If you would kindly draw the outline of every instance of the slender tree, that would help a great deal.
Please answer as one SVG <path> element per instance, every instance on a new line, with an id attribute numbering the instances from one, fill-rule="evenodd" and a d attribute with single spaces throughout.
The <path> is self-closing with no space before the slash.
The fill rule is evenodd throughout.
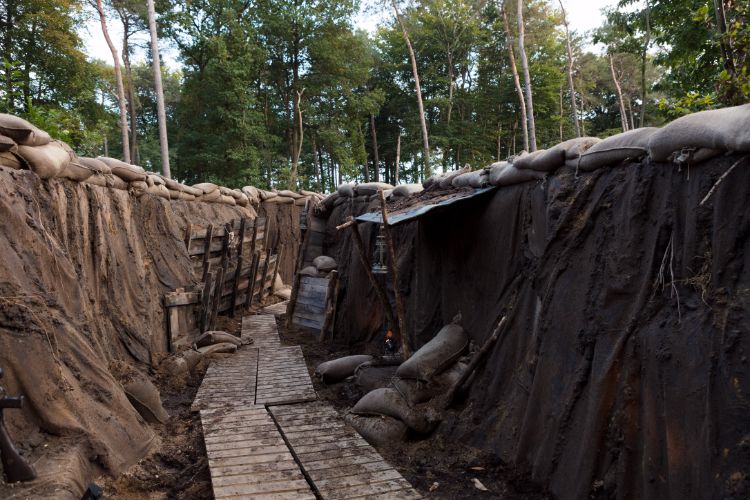
<path id="1" fill-rule="evenodd" d="M 526 103 L 523 92 L 516 63 L 513 46 L 513 42 L 508 20 L 507 12 L 501 0 L 501 11 L 503 19 L 507 50 L 515 87 L 519 102 L 519 107 L 521 114 L 522 127 L 524 142 L 524 149 L 529 151 L 529 137 L 527 119 Z M 515 152 L 515 145 L 512 150 Z"/>
<path id="2" fill-rule="evenodd" d="M 294 110 L 296 110 L 297 130 L 297 136 L 294 142 L 295 147 L 293 151 L 292 162 L 292 166 L 289 184 L 289 189 L 293 190 L 297 189 L 297 183 L 299 160 L 301 155 L 304 137 L 303 118 L 300 103 L 306 88 L 302 88 L 301 90 L 296 91 Z"/>
<path id="3" fill-rule="evenodd" d="M 623 96 L 619 80 L 617 77 L 614 65 L 613 57 L 611 53 L 608 53 L 609 62 L 611 74 L 615 87 L 618 98 L 621 119 L 621 123 L 623 131 L 628 131 L 629 127 L 628 126 L 627 115 Z"/>
<path id="4" fill-rule="evenodd" d="M 154 73 L 154 86 L 157 102 L 157 108 L 160 148 L 162 168 L 162 173 L 166 178 L 171 178 L 166 121 L 166 116 L 159 55 L 158 42 L 156 26 L 156 17 L 154 4 L 154 0 L 147 0 L 148 12 L 148 18 L 151 42 L 153 71 Z"/>
<path id="5" fill-rule="evenodd" d="M 96 0 L 96 3 L 91 3 L 97 10 L 99 17 L 103 35 L 112 55 L 113 59 L 117 91 L 117 96 L 120 115 L 120 123 L 123 154 L 123 158 L 126 163 L 131 163 L 128 136 L 128 126 L 125 94 L 119 55 L 111 39 L 107 28 L 106 15 L 103 7 L 102 0 Z"/>
<path id="6" fill-rule="evenodd" d="M 379 152 L 378 147 L 377 134 L 375 122 L 375 117 L 372 112 L 370 115 L 370 121 L 372 141 L 373 155 L 374 179 L 375 183 L 380 181 L 379 174 Z"/>
<path id="7" fill-rule="evenodd" d="M 581 137 L 581 132 L 576 101 L 576 96 L 573 78 L 573 56 L 572 52 L 569 28 L 565 9 L 562 0 L 559 1 L 562 14 L 562 19 L 565 30 L 566 42 L 567 64 L 567 74 L 571 105 L 571 111 L 572 117 L 575 127 L 577 137 Z"/>
<path id="8" fill-rule="evenodd" d="M 415 90 L 417 99 L 419 119 L 421 127 L 423 145 L 424 167 L 424 174 L 425 178 L 431 176 L 430 158 L 429 137 L 423 103 L 422 91 L 418 71 L 416 56 L 407 30 L 397 6 L 396 0 L 390 0 L 393 7 L 396 19 L 399 25 L 408 50 L 413 75 L 415 82 Z"/>
<path id="9" fill-rule="evenodd" d="M 651 9 L 650 0 L 645 0 L 645 8 L 644 12 L 645 22 L 645 37 L 641 57 L 641 85 L 642 93 L 641 98 L 642 100 L 639 127 L 644 127 L 645 122 L 647 99 L 647 90 L 646 71 L 648 52 L 651 40 Z"/>
<path id="10" fill-rule="evenodd" d="M 517 0 L 518 43 L 522 66 L 524 74 L 527 114 L 530 152 L 536 151 L 537 147 L 536 138 L 536 132 L 532 93 L 532 87 L 528 61 L 524 44 L 525 32 L 523 14 L 523 0 Z"/>

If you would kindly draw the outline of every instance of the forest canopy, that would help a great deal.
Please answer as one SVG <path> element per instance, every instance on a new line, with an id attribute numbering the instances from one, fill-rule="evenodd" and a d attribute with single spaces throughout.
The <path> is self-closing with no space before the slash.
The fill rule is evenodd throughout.
<path id="1" fill-rule="evenodd" d="M 233 186 L 288 187 L 328 191 L 345 180 L 400 182 L 419 181 L 431 172 L 467 166 L 477 169 L 526 149 L 543 148 L 579 135 L 606 136 L 641 126 L 657 126 L 689 112 L 750 102 L 750 3 L 733 0 L 624 0 L 605 12 L 603 25 L 584 34 L 571 29 L 564 1 L 531 0 L 481 1 L 460 0 L 386 1 L 377 6 L 381 22 L 372 34 L 356 27 L 355 19 L 363 6 L 352 0 L 194 0 L 156 1 L 159 44 L 177 51 L 180 69 L 161 68 L 173 176 L 183 182 L 211 181 Z M 0 0 L 2 67 L 0 111 L 21 115 L 86 155 L 124 156 L 118 93 L 112 61 L 93 60 L 86 56 L 80 26 L 98 14 L 91 2 L 70 0 Z M 160 165 L 156 102 L 149 46 L 138 47 L 136 34 L 148 31 L 145 0 L 104 0 L 105 18 L 124 35 L 113 41 L 119 51 L 127 113 L 127 147 L 132 162 L 157 171 Z M 135 62 L 137 50 L 147 54 Z"/>

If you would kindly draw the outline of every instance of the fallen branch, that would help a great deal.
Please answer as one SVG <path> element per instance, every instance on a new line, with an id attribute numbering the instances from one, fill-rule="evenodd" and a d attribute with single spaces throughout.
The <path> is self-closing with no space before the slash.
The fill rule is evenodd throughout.
<path id="1" fill-rule="evenodd" d="M 699 206 L 703 206 L 713 194 L 726 177 L 744 160 L 750 157 L 750 155 L 745 155 L 736 162 L 731 166 L 727 170 L 724 174 L 722 174 L 699 204 Z"/>

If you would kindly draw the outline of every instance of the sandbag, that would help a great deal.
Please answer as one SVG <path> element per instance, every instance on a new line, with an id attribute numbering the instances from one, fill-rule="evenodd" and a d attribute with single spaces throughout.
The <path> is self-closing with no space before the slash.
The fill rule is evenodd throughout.
<path id="1" fill-rule="evenodd" d="M 242 343 L 241 339 L 229 333 L 222 331 L 206 331 L 194 342 L 197 347 L 203 347 L 220 343 L 232 343 L 239 347 Z"/>
<path id="2" fill-rule="evenodd" d="M 441 189 L 446 189 L 452 187 L 452 182 L 453 178 L 465 173 L 470 172 L 470 170 L 467 166 L 462 168 L 454 171 L 449 172 L 442 177 L 441 177 L 439 181 L 439 185 Z"/>
<path id="3" fill-rule="evenodd" d="M 138 198 L 147 192 L 149 187 L 145 181 L 133 181 L 129 183 L 128 188 L 129 192 Z"/>
<path id="4" fill-rule="evenodd" d="M 5 167 L 16 169 L 24 169 L 29 167 L 24 160 L 16 154 L 10 151 L 0 152 L 0 166 Z"/>
<path id="5" fill-rule="evenodd" d="M 392 196 L 404 197 L 419 193 L 423 191 L 424 189 L 423 185 L 419 184 L 404 184 L 396 186 L 393 190 Z"/>
<path id="6" fill-rule="evenodd" d="M 410 379 L 405 379 L 395 376 L 391 382 L 392 388 L 398 392 L 406 401 L 411 407 L 428 401 L 438 394 L 442 388 L 435 384 L 425 382 L 420 380 Z"/>
<path id="7" fill-rule="evenodd" d="M 295 200 L 293 199 L 295 198 L 291 198 L 284 196 L 276 196 L 276 197 L 265 200 L 265 203 L 276 204 L 293 204 Z"/>
<path id="8" fill-rule="evenodd" d="M 49 179 L 58 176 L 67 166 L 71 159 L 69 153 L 57 142 L 51 142 L 42 146 L 33 146 L 19 145 L 17 154 L 23 158 L 32 170 L 42 179 Z"/>
<path id="9" fill-rule="evenodd" d="M 111 174 L 111 168 L 105 163 L 95 158 L 83 157 L 78 157 L 78 163 L 79 163 L 93 171 L 94 173 L 105 174 Z"/>
<path id="10" fill-rule="evenodd" d="M 278 297 L 284 300 L 290 300 L 291 296 L 292 289 L 291 286 L 286 286 L 282 288 L 274 291 L 273 293 Z"/>
<path id="11" fill-rule="evenodd" d="M 314 266 L 308 266 L 299 271 L 299 275 L 304 276 L 318 277 L 319 273 L 316 267 Z"/>
<path id="12" fill-rule="evenodd" d="M 255 205 L 255 206 L 259 205 L 260 201 L 260 195 L 258 189 L 252 186 L 246 186 L 242 188 L 242 192 L 247 196 L 251 204 Z"/>
<path id="13" fill-rule="evenodd" d="M 205 193 L 196 198 L 198 201 L 209 202 L 216 202 L 220 200 L 222 196 L 218 189 L 215 190 L 208 193 Z"/>
<path id="14" fill-rule="evenodd" d="M 125 181 L 119 177 L 111 174 L 103 176 L 105 177 L 107 187 L 112 188 L 110 189 L 128 190 L 129 184 Z"/>
<path id="15" fill-rule="evenodd" d="M 9 151 L 16 150 L 16 144 L 14 140 L 9 137 L 0 134 L 0 152 L 4 152 Z"/>
<path id="16" fill-rule="evenodd" d="M 441 179 L 442 175 L 436 173 L 424 181 L 423 181 L 422 185 L 424 189 L 428 189 L 432 187 L 433 186 L 439 186 L 439 180 Z"/>
<path id="17" fill-rule="evenodd" d="M 166 185 L 166 183 L 164 179 L 160 176 L 156 174 L 152 173 L 147 173 L 149 183 L 153 185 Z"/>
<path id="18" fill-rule="evenodd" d="M 413 354 L 410 358 L 400 365 L 396 373 L 398 377 L 426 381 L 430 381 L 434 376 L 447 368 L 457 360 L 469 344 L 469 337 L 461 326 L 454 324 L 450 324 L 443 327 L 432 339 Z"/>
<path id="19" fill-rule="evenodd" d="M 504 161 L 493 164 L 490 168 L 489 179 L 491 185 L 496 186 L 507 186 L 540 179 L 544 178 L 545 173 L 529 169 L 521 170 L 516 168 L 514 165 Z"/>
<path id="20" fill-rule="evenodd" d="M 196 350 L 203 355 L 217 354 L 224 353 L 236 353 L 238 346 L 231 342 L 223 342 L 220 343 L 202 347 Z"/>
<path id="21" fill-rule="evenodd" d="M 387 416 L 367 416 L 355 415 L 350 413 L 344 416 L 345 421 L 355 429 L 367 442 L 376 447 L 390 445 L 403 442 L 406 440 L 408 429 L 404 423 L 397 419 Z"/>
<path id="22" fill-rule="evenodd" d="M 278 196 L 283 196 L 293 198 L 293 199 L 304 198 L 304 196 L 296 192 L 289 190 L 282 190 L 278 192 Z"/>
<path id="23" fill-rule="evenodd" d="M 615 166 L 629 159 L 637 160 L 647 154 L 649 139 L 659 129 L 654 127 L 643 127 L 615 135 L 605 139 L 591 147 L 577 159 L 566 160 L 566 165 L 585 171 L 592 171 L 605 166 Z"/>
<path id="24" fill-rule="evenodd" d="M 313 258 L 313 264 L 318 271 L 325 272 L 329 272 L 337 268 L 337 262 L 331 257 L 323 255 Z"/>
<path id="25" fill-rule="evenodd" d="M 389 416 L 402 421 L 408 427 L 419 433 L 428 433 L 433 427 L 433 423 L 428 420 L 422 412 L 416 411 L 409 407 L 406 401 L 395 389 L 389 388 L 382 388 L 370 392 L 361 398 L 350 412 L 357 415 L 378 415 Z"/>
<path id="26" fill-rule="evenodd" d="M 220 201 L 221 203 L 229 205 L 234 206 L 236 205 L 236 201 L 232 196 L 220 194 Z"/>
<path id="27" fill-rule="evenodd" d="M 456 188 L 470 187 L 469 177 L 473 172 L 467 172 L 454 177 L 451 182 L 451 185 Z"/>
<path id="28" fill-rule="evenodd" d="M 83 165 L 79 163 L 74 161 L 70 161 L 66 166 L 60 173 L 58 177 L 66 178 L 78 182 L 83 182 L 94 174 L 94 171 Z"/>
<path id="29" fill-rule="evenodd" d="M 602 140 L 594 137 L 579 137 L 562 142 L 546 150 L 531 161 L 530 168 L 534 170 L 545 172 L 552 172 L 565 165 L 566 160 L 572 159 L 576 159 L 590 148 Z M 514 164 L 518 168 L 522 168 L 518 164 Z"/>
<path id="30" fill-rule="evenodd" d="M 354 372 L 354 384 L 364 393 L 368 393 L 376 389 L 388 387 L 391 383 L 391 380 L 395 375 L 398 365 L 387 365 L 385 366 L 377 365 L 371 362 L 367 362 L 359 365 Z"/>
<path id="31" fill-rule="evenodd" d="M 192 187 L 200 190 L 204 194 L 210 194 L 219 190 L 219 188 L 216 184 L 210 183 L 199 183 L 192 186 Z M 219 192 L 219 196 L 221 193 Z"/>
<path id="32" fill-rule="evenodd" d="M 302 197 L 303 198 L 298 198 L 294 200 L 294 205 L 297 206 L 303 207 L 307 204 L 309 203 L 313 203 L 312 198 Z"/>
<path id="33" fill-rule="evenodd" d="M 100 174 L 94 174 L 83 182 L 88 184 L 95 185 L 103 187 L 108 187 L 107 179 L 104 175 Z"/>
<path id="34" fill-rule="evenodd" d="M 202 358 L 203 354 L 196 350 L 186 350 L 181 353 L 181 355 L 185 360 L 187 364 L 188 370 L 191 371 L 196 367 Z"/>
<path id="35" fill-rule="evenodd" d="M 122 161 L 112 158 L 100 156 L 96 158 L 109 166 L 111 170 L 111 173 L 119 177 L 127 182 L 136 181 L 145 181 L 147 178 L 145 171 L 141 166 L 131 165 Z"/>
<path id="36" fill-rule="evenodd" d="M 179 200 L 182 193 L 179 191 L 174 190 L 166 188 L 168 189 L 169 199 L 172 200 Z"/>
<path id="37" fill-rule="evenodd" d="M 320 197 L 320 193 L 304 190 L 303 191 L 302 189 L 298 192 L 305 197 L 309 197 L 312 196 L 316 197 Z"/>
<path id="38" fill-rule="evenodd" d="M 318 365 L 315 371 L 315 375 L 321 379 L 325 383 L 333 383 L 341 381 L 354 374 L 355 369 L 363 363 L 371 361 L 373 357 L 369 355 L 352 355 L 324 362 Z"/>
<path id="39" fill-rule="evenodd" d="M 530 169 L 533 162 L 538 159 L 546 153 L 547 153 L 547 150 L 538 150 L 530 153 L 524 152 L 514 158 L 513 158 L 511 162 L 515 168 L 522 170 L 526 169 Z"/>
<path id="40" fill-rule="evenodd" d="M 387 183 L 379 182 L 370 182 L 357 185 L 357 191 L 358 195 L 363 196 L 369 196 L 376 195 L 380 189 L 384 191 L 395 188 L 393 186 Z"/>
<path id="41" fill-rule="evenodd" d="M 666 161 L 671 154 L 684 148 L 705 148 L 724 151 L 741 152 L 750 151 L 750 103 L 739 106 L 699 112 L 681 117 L 666 125 L 650 136 L 648 143 L 649 155 L 656 161 Z"/>
<path id="42" fill-rule="evenodd" d="M 326 197 L 321 203 L 327 210 L 329 210 L 333 207 L 335 202 L 339 199 L 340 196 L 338 192 L 334 192 Z"/>
<path id="43" fill-rule="evenodd" d="M 339 196 L 334 202 L 333 207 L 339 206 L 349 201 L 353 200 L 354 199 L 349 197 L 343 196 Z"/>
<path id="44" fill-rule="evenodd" d="M 349 183 L 344 183 L 339 185 L 337 189 L 338 194 L 342 197 L 346 197 L 351 198 L 355 196 L 354 184 Z"/>
<path id="45" fill-rule="evenodd" d="M 235 198 L 237 205 L 242 207 L 246 207 L 250 205 L 250 203 L 249 199 L 244 193 L 240 192 L 239 191 L 240 196 Z"/>
<path id="46" fill-rule="evenodd" d="M 180 194 L 179 199 L 183 201 L 194 201 L 196 198 L 196 196 L 187 192 L 180 192 Z"/>
<path id="47" fill-rule="evenodd" d="M 163 407 L 159 391 L 149 380 L 144 377 L 138 377 L 123 384 L 124 391 L 128 399 L 133 406 L 146 421 L 152 423 L 164 423 L 169 419 L 169 415 Z"/>
<path id="48" fill-rule="evenodd" d="M 259 190 L 259 193 L 261 201 L 265 201 L 278 197 L 277 193 L 271 191 Z"/>
<path id="49" fill-rule="evenodd" d="M 18 145 L 33 146 L 43 146 L 51 142 L 51 138 L 47 132 L 41 130 L 22 118 L 10 114 L 0 113 L 0 134 L 4 135 L 14 140 Z"/>
<path id="50" fill-rule="evenodd" d="M 169 190 L 163 185 L 155 185 L 151 186 L 148 186 L 146 192 L 165 199 L 168 200 L 170 199 Z"/>

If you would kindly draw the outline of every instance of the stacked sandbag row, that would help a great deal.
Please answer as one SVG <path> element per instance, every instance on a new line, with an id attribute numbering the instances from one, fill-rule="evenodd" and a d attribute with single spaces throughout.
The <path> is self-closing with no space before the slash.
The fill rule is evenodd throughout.
<path id="1" fill-rule="evenodd" d="M 105 157 L 90 158 L 80 157 L 64 142 L 52 139 L 48 134 L 21 118 L 7 114 L 0 114 L 0 166 L 18 169 L 30 169 L 43 179 L 66 178 L 71 180 L 114 189 L 127 190 L 138 198 L 147 193 L 169 200 L 202 201 L 256 209 L 262 202 L 304 205 L 309 201 L 317 204 L 324 197 L 316 193 L 302 191 L 298 193 L 291 191 L 265 191 L 249 186 L 239 189 L 232 189 L 211 183 L 201 183 L 189 186 L 116 159 Z"/>
<path id="2" fill-rule="evenodd" d="M 327 216 L 333 208 L 342 204 L 349 202 L 368 203 L 374 200 L 379 196 L 378 192 L 382 190 L 387 198 L 391 196 L 394 187 L 388 183 L 376 182 L 370 182 L 361 184 L 351 183 L 344 183 L 338 186 L 337 191 L 322 199 L 316 209 L 316 215 L 321 216 Z"/>
<path id="3" fill-rule="evenodd" d="M 321 255 L 313 259 L 312 265 L 306 267 L 299 271 L 299 276 L 322 277 L 326 277 L 332 271 L 337 270 L 337 264 L 336 260 L 329 256 Z"/>

